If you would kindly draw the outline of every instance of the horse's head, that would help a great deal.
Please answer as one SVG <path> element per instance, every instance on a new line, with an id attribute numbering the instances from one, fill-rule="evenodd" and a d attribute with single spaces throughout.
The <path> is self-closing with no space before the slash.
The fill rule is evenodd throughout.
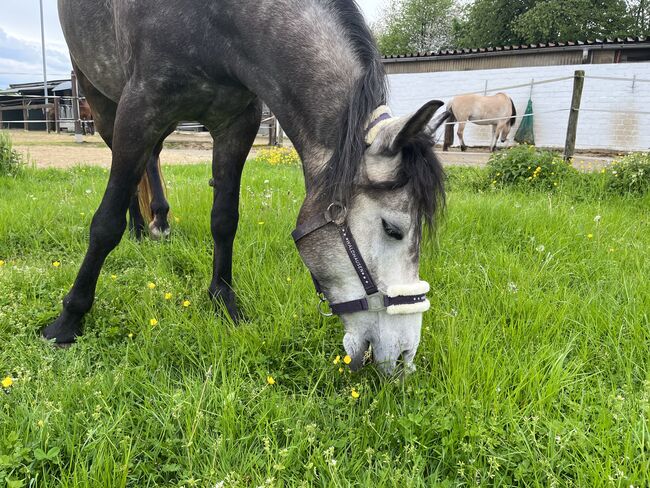
<path id="1" fill-rule="evenodd" d="M 423 224 L 431 224 L 444 199 L 442 167 L 433 153 L 433 141 L 427 124 L 443 102 L 433 101 L 425 105 L 412 116 L 392 118 L 379 112 L 374 114 L 368 130 L 367 146 L 352 185 L 347 205 L 308 198 L 302 208 L 298 228 L 294 234 L 302 257 L 334 313 L 341 316 L 345 326 L 344 347 L 355 369 L 361 367 L 370 345 L 374 361 L 388 374 L 393 373 L 399 359 L 410 369 L 419 344 L 423 312 L 430 308 L 425 296 L 429 285 L 419 279 L 419 252 Z"/>

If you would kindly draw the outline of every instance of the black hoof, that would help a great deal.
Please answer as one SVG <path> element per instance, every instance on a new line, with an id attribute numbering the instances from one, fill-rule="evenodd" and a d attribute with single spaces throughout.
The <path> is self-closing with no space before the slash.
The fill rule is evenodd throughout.
<path id="1" fill-rule="evenodd" d="M 236 296 L 233 290 L 229 288 L 208 289 L 208 294 L 217 308 L 218 311 L 225 309 L 233 322 L 238 323 L 246 320 L 243 314 L 239 309 L 236 302 Z"/>
<path id="2" fill-rule="evenodd" d="M 82 334 L 82 318 L 69 313 L 64 310 L 54 322 L 42 330 L 41 334 L 43 338 L 49 341 L 53 341 L 56 346 L 61 347 L 67 347 L 73 344 L 76 340 L 76 338 Z"/>
<path id="3" fill-rule="evenodd" d="M 447 152 L 448 150 L 448 146 L 443 146 L 442 150 L 443 152 Z"/>
<path id="4" fill-rule="evenodd" d="M 467 146 L 465 145 L 461 145 L 461 151 L 464 152 L 467 150 Z"/>

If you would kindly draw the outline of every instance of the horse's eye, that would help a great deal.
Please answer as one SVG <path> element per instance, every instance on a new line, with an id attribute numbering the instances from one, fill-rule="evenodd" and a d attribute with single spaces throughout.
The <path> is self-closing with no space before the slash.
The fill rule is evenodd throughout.
<path id="1" fill-rule="evenodd" d="M 403 239 L 403 235 L 401 231 L 394 225 L 386 221 L 387 220 L 382 219 L 382 225 L 385 232 L 389 237 L 399 240 Z"/>

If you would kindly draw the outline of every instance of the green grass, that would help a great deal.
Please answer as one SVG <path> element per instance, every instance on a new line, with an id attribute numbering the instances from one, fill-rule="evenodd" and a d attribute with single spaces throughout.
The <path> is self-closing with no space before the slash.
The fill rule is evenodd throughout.
<path id="1" fill-rule="evenodd" d="M 50 487 L 261 486 L 648 486 L 649 457 L 650 243 L 650 199 L 576 197 L 564 192 L 475 191 L 476 170 L 452 170 L 447 214 L 435 242 L 422 250 L 421 275 L 432 284 L 432 309 L 425 316 L 416 372 L 404 382 L 383 380 L 371 366 L 360 373 L 339 372 L 332 359 L 342 353 L 342 323 L 318 316 L 314 289 L 289 237 L 303 194 L 301 170 L 249 162 L 242 187 L 242 214 L 235 255 L 236 289 L 250 322 L 237 327 L 216 316 L 206 295 L 211 265 L 209 167 L 204 165 L 167 167 L 174 237 L 163 243 L 125 239 L 107 261 L 98 286 L 96 304 L 86 320 L 86 335 L 69 350 L 56 350 L 38 339 L 38 331 L 56 316 L 86 249 L 89 222 L 105 185 L 105 170 L 27 171 L 21 176 L 0 178 L 0 323 L 0 380 L 9 374 L 15 382 L 0 398 L 0 485 Z M 349 396 L 353 386 L 362 394 L 357 401 Z"/>

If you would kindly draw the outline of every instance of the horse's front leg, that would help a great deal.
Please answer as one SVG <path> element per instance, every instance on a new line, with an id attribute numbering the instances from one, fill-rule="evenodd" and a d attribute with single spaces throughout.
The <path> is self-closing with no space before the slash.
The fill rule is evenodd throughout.
<path id="1" fill-rule="evenodd" d="M 106 257 L 119 243 L 126 227 L 126 213 L 137 185 L 144 171 L 147 159 L 165 127 L 156 126 L 161 114 L 146 101 L 150 94 L 139 93 L 127 86 L 124 97 L 119 104 L 113 129 L 111 174 L 102 201 L 92 220 L 89 247 L 75 281 L 70 291 L 63 300 L 63 310 L 56 320 L 42 331 L 43 337 L 63 345 L 72 343 L 81 333 L 82 318 L 92 306 L 98 277 Z"/>
<path id="2" fill-rule="evenodd" d="M 467 150 L 467 147 L 464 140 L 464 132 L 466 124 L 465 122 L 459 122 L 458 125 L 457 132 L 461 145 L 460 147 L 463 152 Z"/>
<path id="3" fill-rule="evenodd" d="M 493 124 L 491 125 L 492 129 L 492 138 L 490 148 L 491 152 L 495 152 L 498 138 L 499 131 L 498 133 L 497 129 L 497 124 Z"/>
<path id="4" fill-rule="evenodd" d="M 238 225 L 239 213 L 239 199 L 241 176 L 246 159 L 255 139 L 261 120 L 261 106 L 258 100 L 253 100 L 246 110 L 235 119 L 227 128 L 211 132 L 214 141 L 212 167 L 213 205 L 211 215 L 211 229 L 214 242 L 213 275 L 208 291 L 215 304 L 224 306 L 234 322 L 243 318 L 237 306 L 235 293 L 232 288 L 232 264 L 233 244 Z M 206 126 L 210 127 L 211 123 L 207 122 Z"/>

